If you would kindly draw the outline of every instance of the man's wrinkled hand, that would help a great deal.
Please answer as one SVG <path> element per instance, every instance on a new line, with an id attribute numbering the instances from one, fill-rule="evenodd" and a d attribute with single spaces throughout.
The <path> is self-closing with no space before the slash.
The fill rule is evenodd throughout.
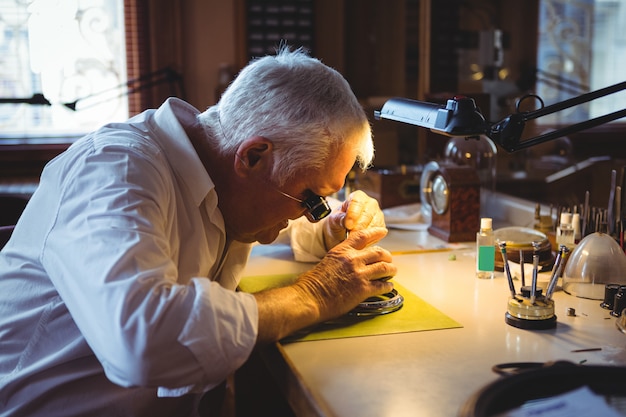
<path id="1" fill-rule="evenodd" d="M 345 239 L 349 231 L 363 230 L 372 227 L 385 227 L 384 215 L 378 204 L 377 200 L 370 197 L 362 191 L 358 190 L 349 195 L 342 205 L 329 216 L 326 221 L 324 231 L 324 239 L 327 249 L 330 249 Z"/>
<path id="2" fill-rule="evenodd" d="M 393 262 L 390 252 L 374 244 L 387 234 L 386 228 L 376 227 L 369 227 L 350 234 L 349 238 L 342 242 L 332 249 L 328 253 L 313 269 L 301 275 L 295 283 L 295 287 L 302 290 L 304 299 L 312 300 L 318 312 L 319 320 L 323 321 L 337 317 L 348 312 L 361 302 L 369 297 L 389 292 L 393 289 L 393 283 L 387 280 L 398 272 Z"/>

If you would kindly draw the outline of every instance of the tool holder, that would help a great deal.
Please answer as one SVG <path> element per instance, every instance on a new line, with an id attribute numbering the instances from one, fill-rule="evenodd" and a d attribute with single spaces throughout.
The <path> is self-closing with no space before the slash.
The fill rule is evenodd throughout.
<path id="1" fill-rule="evenodd" d="M 559 252 L 555 261 L 545 295 L 541 288 L 537 288 L 538 263 L 539 257 L 538 253 L 539 247 L 539 242 L 533 242 L 534 251 L 533 256 L 533 268 L 532 281 L 530 286 L 525 285 L 522 271 L 522 285 L 520 293 L 516 292 L 506 253 L 506 242 L 498 242 L 502 256 L 511 295 L 508 302 L 505 317 L 505 322 L 514 327 L 532 330 L 544 330 L 556 327 L 557 319 L 555 312 L 555 304 L 552 297 L 558 278 L 562 270 L 563 260 L 569 249 L 564 245 L 560 245 Z"/>

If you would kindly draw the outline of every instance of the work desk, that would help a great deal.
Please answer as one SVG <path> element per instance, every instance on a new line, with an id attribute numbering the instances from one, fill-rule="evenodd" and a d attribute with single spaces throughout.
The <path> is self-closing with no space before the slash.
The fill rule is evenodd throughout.
<path id="1" fill-rule="evenodd" d="M 617 329 L 614 317 L 599 306 L 600 301 L 577 298 L 561 291 L 555 292 L 554 297 L 557 319 L 557 329 L 536 331 L 519 329 L 506 324 L 504 318 L 510 293 L 504 273 L 496 273 L 494 280 L 481 280 L 474 277 L 475 260 L 474 243 L 455 245 L 451 251 L 395 255 L 393 260 L 399 269 L 395 281 L 464 327 L 460 328 L 338 339 L 275 344 L 265 355 L 268 366 L 279 370 L 284 393 L 297 415 L 356 416 L 456 416 L 462 404 L 484 386 L 500 378 L 491 368 L 496 364 L 512 362 L 542 362 L 565 360 L 576 363 L 626 365 L 626 336 Z M 296 273 L 307 271 L 313 265 L 295 262 L 287 245 L 255 246 L 245 275 Z M 420 246 L 433 248 L 445 244 L 424 231 L 390 230 L 389 235 L 379 244 L 391 251 L 411 250 Z M 575 308 L 576 316 L 567 316 L 567 308 Z M 596 351 L 578 352 L 574 350 L 600 348 Z M 520 283 L 515 281 L 518 292 Z"/>

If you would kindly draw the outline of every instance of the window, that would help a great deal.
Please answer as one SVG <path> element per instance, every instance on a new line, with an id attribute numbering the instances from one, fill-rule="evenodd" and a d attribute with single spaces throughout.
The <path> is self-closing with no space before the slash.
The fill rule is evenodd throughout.
<path id="1" fill-rule="evenodd" d="M 546 105 L 556 103 L 575 96 L 626 81 L 626 33 L 623 29 L 623 24 L 626 20 L 626 0 L 542 0 L 540 6 L 539 30 L 537 94 L 544 99 Z M 593 118 L 623 109 L 626 102 L 626 90 L 597 100 L 546 116 L 537 121 L 543 124 L 570 124 Z"/>
<path id="2" fill-rule="evenodd" d="M 79 136 L 107 122 L 125 120 L 129 113 L 125 85 L 127 81 L 123 0 L 0 0 L 0 71 L 1 75 L 0 92 L 0 138 L 67 137 Z M 9 102 L 29 99 L 40 93 L 51 105 L 14 104 Z"/>

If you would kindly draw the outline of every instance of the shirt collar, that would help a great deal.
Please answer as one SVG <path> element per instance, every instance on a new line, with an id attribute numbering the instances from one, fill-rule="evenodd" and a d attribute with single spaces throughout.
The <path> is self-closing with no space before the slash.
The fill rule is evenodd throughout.
<path id="1" fill-rule="evenodd" d="M 179 179 L 189 190 L 196 205 L 200 205 L 210 191 L 214 188 L 214 184 L 202 163 L 197 153 L 179 120 L 178 116 L 184 113 L 192 113 L 194 117 L 200 113 L 197 109 L 180 99 L 171 97 L 166 100 L 155 112 L 150 124 L 152 129 L 158 133 L 155 138 L 164 150 L 171 165 Z M 215 206 L 218 201 L 214 201 Z"/>

